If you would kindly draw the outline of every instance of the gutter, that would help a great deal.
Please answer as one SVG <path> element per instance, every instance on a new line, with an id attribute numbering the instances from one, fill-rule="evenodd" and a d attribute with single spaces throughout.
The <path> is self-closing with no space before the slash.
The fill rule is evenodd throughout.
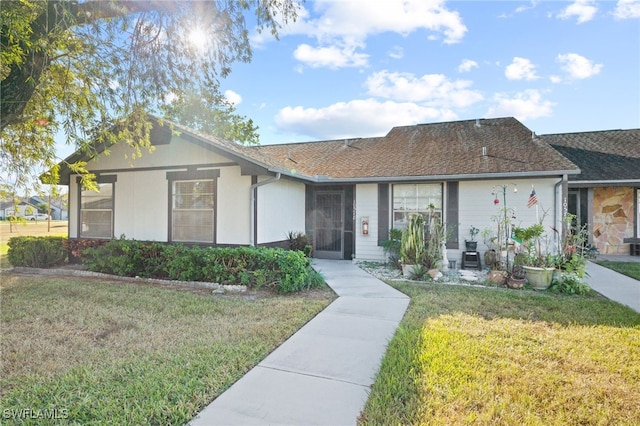
<path id="1" fill-rule="evenodd" d="M 564 170 L 544 171 L 522 172 L 489 173 L 467 174 L 450 174 L 446 175 L 410 176 L 377 177 L 375 176 L 351 178 L 332 178 L 325 176 L 311 176 L 299 174 L 293 174 L 289 172 L 274 168 L 270 168 L 269 171 L 285 175 L 308 182 L 317 183 L 370 183 L 420 181 L 467 180 L 472 180 L 481 179 L 486 180 L 507 178 L 512 179 L 535 177 L 539 178 L 554 177 L 560 175 L 573 175 L 580 174 L 581 170 Z"/>
<path id="2" fill-rule="evenodd" d="M 273 183 L 281 179 L 281 173 L 277 172 L 276 176 L 261 182 L 251 185 L 250 190 L 250 241 L 249 246 L 254 247 L 255 245 L 255 213 L 256 199 L 257 189 L 258 187 Z"/>

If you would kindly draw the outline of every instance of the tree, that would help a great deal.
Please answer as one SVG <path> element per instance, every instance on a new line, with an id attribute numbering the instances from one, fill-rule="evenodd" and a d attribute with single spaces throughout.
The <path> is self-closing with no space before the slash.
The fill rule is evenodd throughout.
<path id="1" fill-rule="evenodd" d="M 55 159 L 53 135 L 63 131 L 68 143 L 91 152 L 96 145 L 123 142 L 130 145 L 135 159 L 148 147 L 151 124 L 148 114 L 166 111 L 173 119 L 186 120 L 196 104 L 201 118 L 195 121 L 203 124 L 207 117 L 217 123 L 215 132 L 226 117 L 232 126 L 218 135 L 233 136 L 236 141 L 253 143 L 257 139 L 256 128 L 251 121 L 237 115 L 232 105 L 220 101 L 219 81 L 230 73 L 232 64 L 237 61 L 250 62 L 251 50 L 245 17 L 252 11 L 258 31 L 269 30 L 275 37 L 281 25 L 296 18 L 297 0 L 206 0 L 202 1 L 158 0 L 141 1 L 101 0 L 72 1 L 68 0 L 22 0 L 0 2 L 0 135 L 3 151 L 3 163 L 15 153 L 20 152 L 20 169 L 30 162 L 53 164 Z M 28 142 L 34 146 L 27 152 L 22 148 Z"/>
<path id="2" fill-rule="evenodd" d="M 235 114 L 235 108 L 218 90 L 199 92 L 196 87 L 191 91 L 186 90 L 180 95 L 175 97 L 169 102 L 161 106 L 165 118 L 214 136 L 244 144 L 259 144 L 258 129 L 251 120 Z"/>

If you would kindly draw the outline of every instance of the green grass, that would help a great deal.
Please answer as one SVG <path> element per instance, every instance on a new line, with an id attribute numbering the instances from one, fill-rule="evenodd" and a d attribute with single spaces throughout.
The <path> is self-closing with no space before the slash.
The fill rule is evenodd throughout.
<path id="1" fill-rule="evenodd" d="M 616 424 L 625 425 L 640 424 L 640 325 L 640 315 L 628 308 L 598 296 L 566 296 L 528 291 L 498 290 L 434 284 L 427 285 L 400 283 L 393 285 L 411 297 L 410 307 L 390 344 L 359 424 L 478 424 L 483 425 Z"/>
<path id="2" fill-rule="evenodd" d="M 332 296 L 329 290 L 293 296 L 221 296 L 154 286 L 71 278 L 57 278 L 4 275 L 2 281 L 0 324 L 2 363 L 0 370 L 0 410 L 3 424 L 25 420 L 25 424 L 56 424 L 55 420 L 19 418 L 19 410 L 49 410 L 65 417 L 64 422 L 79 424 L 184 424 L 328 304 Z"/>
<path id="3" fill-rule="evenodd" d="M 600 265 L 613 270 L 620 273 L 628 276 L 637 280 L 640 280 L 640 262 L 631 262 L 611 261 L 601 260 L 597 262 Z"/>

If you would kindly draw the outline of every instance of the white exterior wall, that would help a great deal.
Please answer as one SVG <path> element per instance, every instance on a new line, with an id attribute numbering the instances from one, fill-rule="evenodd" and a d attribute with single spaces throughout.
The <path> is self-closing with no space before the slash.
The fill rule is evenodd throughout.
<path id="1" fill-rule="evenodd" d="M 217 192 L 216 221 L 217 227 L 216 244 L 249 244 L 250 224 L 250 203 L 249 194 L 251 183 L 251 176 L 241 176 L 240 166 L 228 165 L 231 160 L 192 143 L 173 140 L 171 144 L 157 146 L 153 153 L 145 152 L 141 158 L 131 161 L 124 156 L 131 150 L 123 144 L 114 146 L 109 155 L 101 155 L 88 163 L 87 169 L 91 171 L 100 171 L 102 176 L 117 174 L 117 180 L 114 187 L 114 237 L 118 238 L 122 235 L 129 239 L 156 241 L 167 241 L 169 225 L 167 171 L 183 169 L 185 165 L 198 164 L 214 164 L 212 168 L 220 170 L 220 176 L 217 181 Z M 78 188 L 76 176 L 71 175 L 69 189 L 69 238 L 78 238 Z M 141 168 L 159 167 L 159 170 L 149 170 L 137 171 L 132 167 Z M 304 212 L 304 194 L 302 208 Z M 114 174 L 108 171 L 115 170 Z M 131 171 L 125 169 L 131 167 Z"/>
<path id="2" fill-rule="evenodd" d="M 168 234 L 168 188 L 165 171 L 151 171 L 147 172 L 133 172 L 119 173 L 114 188 L 114 204 L 115 208 L 114 221 L 114 237 L 119 238 L 123 236 L 128 239 L 159 241 L 166 241 Z"/>
<path id="3" fill-rule="evenodd" d="M 250 196 L 251 176 L 241 176 L 241 172 L 240 167 L 225 167 L 220 169 L 220 177 L 217 184 L 217 204 L 216 208 L 217 220 L 217 244 L 237 244 L 248 245 L 250 242 Z"/>
<path id="4" fill-rule="evenodd" d="M 548 211 L 543 222 L 548 235 L 553 235 L 552 226 L 559 226 L 554 223 L 554 208 L 557 208 L 555 197 L 556 191 L 555 185 L 561 180 L 557 178 L 533 179 L 519 179 L 476 181 L 460 181 L 459 186 L 459 250 L 447 250 L 449 260 L 457 260 L 457 268 L 461 267 L 461 262 L 465 239 L 470 239 L 469 229 L 472 225 L 480 230 L 480 234 L 475 237 L 478 242 L 478 251 L 483 253 L 488 249 L 481 238 L 482 231 L 488 228 L 496 233 L 496 224 L 491 220 L 504 206 L 502 188 L 497 188 L 497 197 L 501 203 L 494 205 L 495 196 L 491 194 L 493 188 L 498 185 L 511 184 L 507 187 L 506 194 L 507 207 L 515 210 L 514 226 L 527 227 L 538 222 L 536 215 L 536 207 L 527 208 L 527 203 L 534 184 L 538 202 L 538 216 L 540 220 L 544 215 L 544 211 Z M 518 192 L 514 194 L 512 182 L 517 184 Z M 562 203 L 558 195 L 558 204 Z"/>
<path id="5" fill-rule="evenodd" d="M 305 233 L 305 184 L 285 179 L 280 180 L 257 188 L 257 235 L 256 244 L 261 244 L 286 240 L 289 231 Z M 271 179 L 268 177 L 261 177 L 259 182 Z M 247 191 L 247 201 L 250 195 Z"/>
<path id="6" fill-rule="evenodd" d="M 537 222 L 536 207 L 526 208 L 533 184 L 538 200 L 538 217 L 542 218 L 545 210 L 547 212 L 544 222 L 548 235 L 553 235 L 552 226 L 559 227 L 559 223 L 553 223 L 561 216 L 557 213 L 561 208 L 560 187 L 556 188 L 556 183 L 560 182 L 559 178 L 494 180 L 472 181 L 459 181 L 459 249 L 449 249 L 447 253 L 448 259 L 457 261 L 457 267 L 460 268 L 465 239 L 470 239 L 469 230 L 472 225 L 481 230 L 488 228 L 493 230 L 497 227 L 491 219 L 504 205 L 501 189 L 498 188 L 500 204 L 494 205 L 494 197 L 491 193 L 494 186 L 509 183 L 517 184 L 518 192 L 514 194 L 512 184 L 507 189 L 507 207 L 515 209 L 515 226 L 527 227 Z M 376 184 L 361 184 L 356 186 L 356 260 L 385 261 L 383 248 L 377 246 L 378 236 L 378 220 L 391 220 L 387 218 L 378 218 L 378 190 Z M 365 216 L 369 218 L 369 234 L 365 236 L 361 231 L 361 219 Z M 487 250 L 481 236 L 477 234 L 478 250 L 482 253 Z M 445 199 L 445 213 L 447 200 Z M 558 209 L 554 215 L 554 208 Z"/>
<path id="7" fill-rule="evenodd" d="M 69 238 L 78 238 L 78 205 L 79 201 L 78 196 L 78 185 L 76 182 L 76 175 L 71 175 L 70 179 L 68 199 L 68 234 Z"/>
<path id="8" fill-rule="evenodd" d="M 355 189 L 356 195 L 355 247 L 355 260 L 362 260 L 385 261 L 385 256 L 382 247 L 378 246 L 378 184 L 358 184 Z M 369 231 L 368 235 L 363 235 L 361 222 L 363 217 L 368 217 L 369 221 Z M 389 218 L 382 218 L 382 220 L 389 220 Z"/>

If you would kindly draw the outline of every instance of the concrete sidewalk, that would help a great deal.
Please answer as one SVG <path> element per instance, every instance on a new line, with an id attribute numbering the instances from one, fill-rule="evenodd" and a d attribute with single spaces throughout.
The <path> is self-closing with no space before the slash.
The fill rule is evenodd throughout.
<path id="1" fill-rule="evenodd" d="M 591 288 L 606 297 L 629 307 L 640 313 L 640 281 L 634 279 L 589 261 L 586 269 L 589 276 L 585 277 L 587 282 Z"/>
<path id="2" fill-rule="evenodd" d="M 327 283 L 340 297 L 336 300 L 208 406 L 189 423 L 194 426 L 214 425 L 354 425 L 365 403 L 389 341 L 392 337 L 409 304 L 409 298 L 360 269 L 349 261 L 314 260 L 313 265 L 324 277 Z"/>

